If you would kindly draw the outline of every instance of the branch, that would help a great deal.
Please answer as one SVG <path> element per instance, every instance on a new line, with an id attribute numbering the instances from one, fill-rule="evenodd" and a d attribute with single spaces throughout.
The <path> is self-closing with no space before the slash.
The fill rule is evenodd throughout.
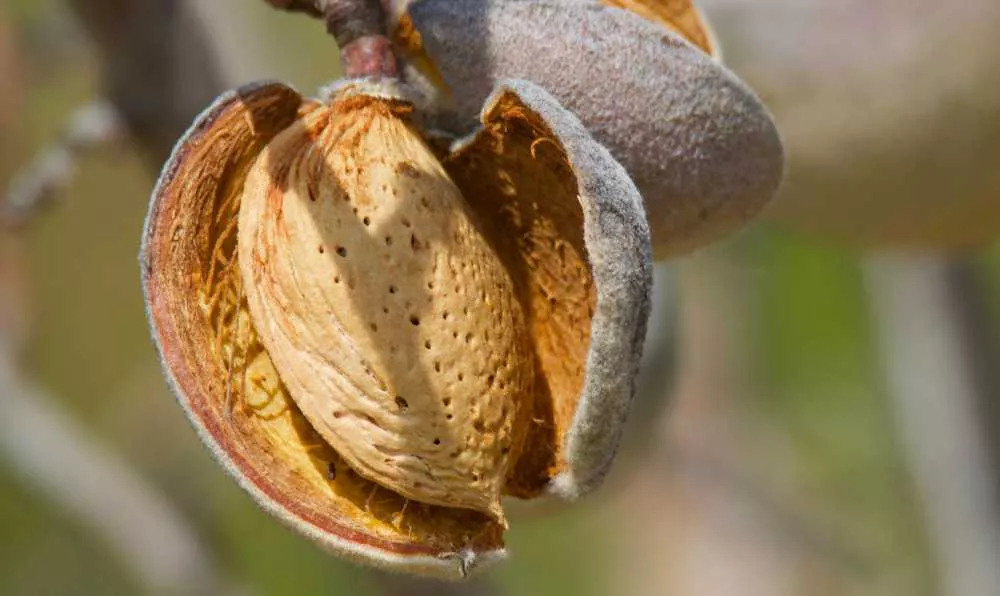
<path id="1" fill-rule="evenodd" d="M 12 180 L 0 206 L 0 226 L 17 228 L 26 225 L 33 216 L 52 203 L 72 180 L 78 162 L 82 156 L 117 139 L 127 132 L 154 167 L 158 168 L 193 118 L 226 87 L 202 24 L 177 0 L 69 0 L 69 5 L 96 43 L 105 63 L 104 76 L 105 97 L 78 109 L 58 140 L 39 154 L 29 166 Z"/>

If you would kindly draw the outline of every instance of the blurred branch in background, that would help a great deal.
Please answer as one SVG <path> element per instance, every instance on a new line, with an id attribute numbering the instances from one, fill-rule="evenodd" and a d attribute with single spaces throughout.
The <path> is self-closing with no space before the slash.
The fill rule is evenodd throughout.
<path id="1" fill-rule="evenodd" d="M 996 595 L 1000 586 L 1000 460 L 987 455 L 999 438 L 996 322 L 985 315 L 987 296 L 977 278 L 985 273 L 974 260 L 948 257 L 955 251 L 978 251 L 996 242 L 1000 229 L 998 160 L 1000 156 L 1000 60 L 997 44 L 1000 4 L 992 0 L 965 0 L 945 4 L 936 0 L 702 0 L 727 46 L 727 60 L 769 103 L 781 128 L 790 160 L 787 187 L 770 212 L 771 217 L 803 233 L 869 251 L 873 256 L 864 261 L 870 314 L 900 450 L 920 504 L 920 516 L 938 580 L 933 593 L 960 596 Z M 927 256 L 903 256 L 894 250 L 915 250 Z"/>
<path id="2" fill-rule="evenodd" d="M 1000 336 L 994 311 L 991 307 L 991 295 L 986 279 L 988 269 L 981 258 L 968 257 L 948 259 L 946 273 L 949 297 L 964 348 L 964 357 L 969 367 L 977 398 L 975 414 L 980 419 L 979 428 L 985 432 L 984 439 L 990 455 L 990 467 L 994 472 L 996 493 L 995 502 L 1000 509 L 1000 366 Z"/>
<path id="3" fill-rule="evenodd" d="M 32 488 L 103 539 L 125 563 L 144 587 L 154 594 L 236 594 L 216 572 L 212 560 L 191 526 L 158 492 L 131 469 L 126 462 L 109 451 L 61 409 L 60 400 L 48 394 L 25 377 L 18 365 L 18 355 L 27 334 L 25 271 L 17 239 L 0 231 L 0 420 L 0 458 Z"/>
<path id="4" fill-rule="evenodd" d="M 983 363 L 968 335 L 972 327 L 987 329 L 990 321 L 973 295 L 956 291 L 970 282 L 968 265 L 945 257 L 890 255 L 871 257 L 867 264 L 867 279 L 881 340 L 886 379 L 907 456 L 938 559 L 943 593 L 952 596 L 992 596 L 1000 585 L 1000 514 L 998 508 L 997 469 L 990 460 L 981 408 L 991 400 L 973 365 Z"/>
<path id="5" fill-rule="evenodd" d="M 62 136 L 12 181 L 0 205 L 3 247 L 0 256 L 0 383 L 0 456 L 29 486 L 99 536 L 114 550 L 144 588 L 155 594 L 238 594 L 218 573 L 214 560 L 186 518 L 122 459 L 106 449 L 61 408 L 62 400 L 45 392 L 21 372 L 17 356 L 28 332 L 24 281 L 19 238 L 10 235 L 12 229 L 21 228 L 71 182 L 79 156 L 123 136 L 122 123 L 151 160 L 162 160 L 192 115 L 192 102 L 212 97 L 218 86 L 209 72 L 210 58 L 191 56 L 182 67 L 174 58 L 179 48 L 203 47 L 194 21 L 182 17 L 178 3 L 161 0 L 77 1 L 71 3 L 88 27 L 108 63 L 106 74 L 108 99 L 97 99 L 76 111 Z M 184 43 L 163 44 L 164 34 Z"/>
<path id="6" fill-rule="evenodd" d="M 159 167 L 180 135 L 221 90 L 232 84 L 225 79 L 222 64 L 251 60 L 254 53 L 220 46 L 234 42 L 245 43 L 245 36 L 208 39 L 203 19 L 226 17 L 217 11 L 175 0 L 67 0 L 94 41 L 103 67 L 104 96 L 78 109 L 62 136 L 13 179 L 0 207 L 4 228 L 0 296 L 0 458 L 30 487 L 105 541 L 128 567 L 143 588 L 154 594 L 229 594 L 246 592 L 226 584 L 214 553 L 202 543 L 193 525 L 155 488 L 140 477 L 124 459 L 106 449 L 63 409 L 63 400 L 44 391 L 24 375 L 16 357 L 16 348 L 23 343 L 26 302 L 13 281 L 22 271 L 18 238 L 6 232 L 23 229 L 72 182 L 77 161 L 86 153 L 127 136 L 136 144 L 152 168 Z M 380 594 L 500 594 L 500 588 L 485 579 L 462 586 L 418 581 L 372 572 L 370 585 Z M 243 64 L 234 64 L 237 72 L 245 69 Z"/>
<path id="7" fill-rule="evenodd" d="M 33 212 L 51 202 L 56 194 L 70 183 L 78 160 L 82 154 L 111 142 L 127 131 L 153 167 L 157 167 L 165 160 L 177 139 L 195 116 L 225 87 L 213 50 L 198 16 L 182 0 L 67 0 L 68 5 L 94 41 L 104 67 L 102 71 L 104 96 L 77 109 L 60 138 L 38 155 L 10 184 L 0 211 L 0 221 L 13 226 L 23 225 Z"/>
<path id="8" fill-rule="evenodd" d="M 95 42 L 103 64 L 104 91 L 153 167 L 158 168 L 166 158 L 182 132 L 188 128 L 195 115 L 201 112 L 227 86 L 204 25 L 186 2 L 177 0 L 66 0 Z"/>
<path id="9" fill-rule="evenodd" d="M 20 228 L 30 223 L 31 219 L 58 199 L 60 193 L 66 190 L 75 175 L 79 160 L 87 153 L 105 147 L 126 134 L 115 107 L 104 100 L 97 100 L 77 110 L 59 140 L 35 157 L 34 161 L 18 173 L 9 185 L 5 199 L 0 206 L 0 225 L 12 228 Z"/>
<path id="10" fill-rule="evenodd" d="M 48 395 L 21 375 L 9 350 L 0 347 L 0 458 L 32 488 L 101 537 L 128 566 L 142 586 L 154 594 L 224 595 L 242 593 L 230 587 L 219 576 L 209 552 L 200 542 L 193 527 L 161 494 L 133 471 L 126 462 L 103 447 L 60 408 L 58 398 Z"/>
<path id="11" fill-rule="evenodd" d="M 664 594 L 694 594 L 763 596 L 847 594 L 868 569 L 864 557 L 800 513 L 781 494 L 782 479 L 774 477 L 788 468 L 790 463 L 773 456 L 766 472 L 753 464 L 762 443 L 741 415 L 740 402 L 747 400 L 746 334 L 750 332 L 753 303 L 748 299 L 746 273 L 719 254 L 699 255 L 679 267 L 681 312 L 679 334 L 679 377 L 669 418 L 657 417 L 659 427 L 649 429 L 652 457 L 647 457 L 616 504 L 620 561 L 614 561 L 623 593 L 632 596 L 660 596 Z"/>

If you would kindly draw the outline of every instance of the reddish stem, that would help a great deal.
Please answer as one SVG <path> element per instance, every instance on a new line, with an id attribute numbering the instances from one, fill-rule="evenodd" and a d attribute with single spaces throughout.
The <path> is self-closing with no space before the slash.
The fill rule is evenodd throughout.
<path id="1" fill-rule="evenodd" d="M 398 77 L 398 69 L 391 43 L 386 34 L 385 25 L 385 13 L 381 0 L 326 0 L 323 12 L 329 33 L 334 36 L 341 49 L 341 59 L 347 77 Z"/>
<path id="2" fill-rule="evenodd" d="M 324 18 L 329 33 L 334 36 L 341 50 L 341 60 L 346 76 L 354 78 L 361 77 L 398 77 L 397 61 L 392 51 L 392 45 L 385 28 L 386 15 L 398 0 L 264 0 L 272 6 L 283 10 L 306 13 L 312 16 Z"/>
<path id="3" fill-rule="evenodd" d="M 398 77 L 398 70 L 396 60 L 392 50 L 391 43 L 385 35 L 371 35 L 359 38 L 341 47 L 341 59 L 346 76 L 351 78 L 364 77 Z"/>

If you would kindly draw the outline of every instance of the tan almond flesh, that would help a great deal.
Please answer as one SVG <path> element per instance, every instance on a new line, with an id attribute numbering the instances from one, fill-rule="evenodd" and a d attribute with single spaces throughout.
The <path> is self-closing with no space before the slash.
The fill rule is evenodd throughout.
<path id="1" fill-rule="evenodd" d="M 565 464 L 561 456 L 562 441 L 572 420 L 584 381 L 596 295 L 584 241 L 584 216 L 578 196 L 577 181 L 561 146 L 536 115 L 515 102 L 506 101 L 494 107 L 484 132 L 446 161 L 446 166 L 466 197 L 514 278 L 527 314 L 536 352 L 539 381 L 526 446 L 506 489 L 512 494 L 526 498 L 538 495 Z"/>
<path id="2" fill-rule="evenodd" d="M 239 223 L 239 254 L 250 314 L 291 396 L 319 433 L 359 474 L 407 498 L 427 503 L 480 510 L 503 520 L 499 499 L 509 463 L 516 454 L 529 412 L 533 386 L 533 364 L 523 315 L 508 272 L 470 217 L 462 195 L 421 138 L 386 101 L 355 96 L 316 111 L 278 136 L 258 158 L 245 185 Z"/>

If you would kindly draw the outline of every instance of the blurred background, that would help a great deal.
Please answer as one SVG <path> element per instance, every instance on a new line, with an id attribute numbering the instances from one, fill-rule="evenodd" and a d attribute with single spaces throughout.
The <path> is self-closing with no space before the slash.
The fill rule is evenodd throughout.
<path id="1" fill-rule="evenodd" d="M 181 130 L 219 91 L 259 78 L 283 79 L 308 92 L 337 76 L 336 46 L 316 21 L 271 10 L 260 0 L 4 0 L 0 8 L 0 185 L 5 226 L 0 231 L 0 594 L 521 594 L 759 596 L 803 595 L 1000 596 L 1000 246 L 1000 40 L 1000 6 L 993 0 L 705 0 L 700 4 L 718 34 L 726 63 L 749 82 L 773 110 L 789 150 L 789 177 L 779 201 L 755 225 L 728 241 L 659 269 L 656 306 L 636 412 L 621 462 L 600 494 L 567 510 L 513 523 L 508 542 L 512 559 L 470 586 L 455 587 L 386 576 L 334 560 L 264 515 L 210 459 L 166 388 L 145 324 L 136 257 L 141 226 L 156 172 Z"/>

